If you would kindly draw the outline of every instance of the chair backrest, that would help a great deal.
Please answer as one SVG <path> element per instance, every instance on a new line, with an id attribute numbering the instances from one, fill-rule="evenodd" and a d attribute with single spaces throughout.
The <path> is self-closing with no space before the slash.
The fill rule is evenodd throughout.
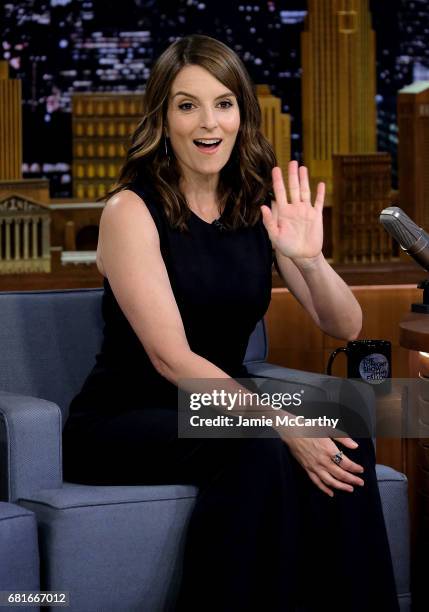
<path id="1" fill-rule="evenodd" d="M 80 389 L 88 373 L 95 363 L 95 355 L 100 351 L 103 331 L 101 304 L 103 289 L 78 289 L 80 290 L 0 292 L 0 390 L 47 399 L 58 404 L 64 415 L 72 398 Z M 260 321 L 251 336 L 246 354 L 245 363 L 265 360 L 267 353 L 267 340 L 264 322 Z"/>
<path id="2" fill-rule="evenodd" d="M 79 290 L 10 292 L 0 293 L 0 389 L 25 395 L 29 395 L 53 401 L 58 404 L 63 411 L 80 388 L 85 378 L 95 363 L 95 356 L 101 347 L 103 323 L 101 312 L 102 289 L 83 289 Z"/>

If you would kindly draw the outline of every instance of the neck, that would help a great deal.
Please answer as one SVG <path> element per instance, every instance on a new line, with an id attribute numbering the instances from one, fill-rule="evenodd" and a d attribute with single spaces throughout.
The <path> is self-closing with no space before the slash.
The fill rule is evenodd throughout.
<path id="1" fill-rule="evenodd" d="M 209 214 L 214 211 L 218 212 L 219 208 L 218 201 L 217 190 L 219 174 L 203 176 L 183 177 L 180 181 L 180 188 L 187 201 L 190 208 L 196 212 Z"/>

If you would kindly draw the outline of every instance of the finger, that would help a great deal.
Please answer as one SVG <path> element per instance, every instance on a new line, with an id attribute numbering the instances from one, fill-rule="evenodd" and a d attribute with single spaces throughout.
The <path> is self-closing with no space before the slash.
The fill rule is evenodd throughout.
<path id="1" fill-rule="evenodd" d="M 314 207 L 319 210 L 321 211 L 323 210 L 325 195 L 325 183 L 321 182 L 322 183 L 318 183 L 317 190 L 316 198 Z"/>
<path id="2" fill-rule="evenodd" d="M 325 484 L 338 489 L 348 492 L 353 492 L 354 490 L 353 486 L 352 486 L 334 478 L 328 471 L 324 470 L 319 470 L 318 475 Z"/>
<path id="3" fill-rule="evenodd" d="M 332 439 L 339 442 L 348 448 L 354 449 L 358 447 L 358 443 L 351 438 L 349 437 L 336 437 Z"/>
<path id="4" fill-rule="evenodd" d="M 312 472 L 308 472 L 308 474 L 313 483 L 321 490 L 327 494 L 331 497 L 334 497 L 334 494 L 332 490 L 325 486 L 318 476 L 314 473 Z"/>
<path id="5" fill-rule="evenodd" d="M 277 223 L 274 219 L 273 215 L 269 207 L 265 205 L 261 205 L 261 210 L 263 221 L 269 235 L 270 239 L 276 238 L 278 234 L 278 230 Z"/>
<path id="6" fill-rule="evenodd" d="M 364 473 L 364 468 L 359 464 L 353 461 L 345 455 L 343 455 L 339 467 L 350 472 L 360 473 Z M 350 438 L 334 438 L 334 440 L 339 442 L 345 446 L 354 449 L 359 445 L 355 441 Z M 332 462 L 332 457 L 340 450 L 334 445 L 334 448 L 336 448 L 332 454 L 330 452 L 330 459 Z"/>
<path id="7" fill-rule="evenodd" d="M 300 194 L 301 201 L 308 204 L 311 204 L 311 194 L 308 174 L 308 170 L 305 166 L 301 166 L 299 169 Z"/>
<path id="8" fill-rule="evenodd" d="M 290 161 L 288 169 L 288 185 L 291 198 L 291 203 L 295 205 L 300 203 L 300 185 L 298 171 L 298 162 L 294 161 Z"/>
<path id="9" fill-rule="evenodd" d="M 271 210 L 275 224 L 277 225 L 278 223 L 278 206 L 276 201 L 272 199 L 271 204 Z"/>
<path id="10" fill-rule="evenodd" d="M 273 191 L 274 189 L 275 198 L 277 205 L 280 206 L 288 204 L 287 194 L 283 179 L 282 173 L 280 168 L 276 166 L 272 169 Z"/>
<path id="11" fill-rule="evenodd" d="M 347 471 L 345 467 L 343 467 L 343 461 L 341 461 L 341 465 L 337 465 L 331 461 L 330 465 L 327 461 L 324 466 L 331 475 L 337 479 L 344 482 L 354 485 L 363 486 L 364 484 L 364 480 L 355 476 Z"/>
<path id="12" fill-rule="evenodd" d="M 350 471 L 348 472 L 363 473 L 364 469 L 361 465 L 354 462 L 344 455 L 340 463 L 340 467 L 345 470 Z"/>

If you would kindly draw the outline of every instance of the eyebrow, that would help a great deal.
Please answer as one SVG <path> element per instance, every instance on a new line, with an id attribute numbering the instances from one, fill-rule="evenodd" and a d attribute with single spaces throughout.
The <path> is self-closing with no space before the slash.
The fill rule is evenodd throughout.
<path id="1" fill-rule="evenodd" d="M 179 95 L 183 95 L 183 96 L 198 100 L 198 97 L 188 93 L 181 91 L 175 93 L 172 97 L 173 98 Z M 217 100 L 221 98 L 230 96 L 234 96 L 236 95 L 229 91 L 226 92 L 216 97 L 215 100 Z"/>

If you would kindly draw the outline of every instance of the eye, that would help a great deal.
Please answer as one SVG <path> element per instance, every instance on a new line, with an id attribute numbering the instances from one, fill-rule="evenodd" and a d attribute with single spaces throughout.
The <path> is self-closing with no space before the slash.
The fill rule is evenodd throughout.
<path id="1" fill-rule="evenodd" d="M 185 108 L 183 107 L 188 107 L 192 106 L 192 103 L 188 102 L 187 103 L 183 103 L 178 106 L 180 110 L 190 110 L 190 108 Z"/>
<path id="2" fill-rule="evenodd" d="M 182 104 L 179 104 L 180 111 L 181 110 L 191 110 L 191 108 L 189 107 L 193 106 L 192 102 L 182 102 Z"/>
<path id="3" fill-rule="evenodd" d="M 191 102 L 185 102 L 187 103 L 182 103 L 178 105 L 178 108 L 184 111 L 189 111 L 193 105 Z M 228 100 L 224 100 L 219 103 L 220 106 L 221 104 L 221 108 L 226 109 L 230 108 L 234 105 L 233 104 L 232 102 Z"/>
<path id="4" fill-rule="evenodd" d="M 225 100 L 219 103 L 222 105 L 226 104 L 228 106 L 222 106 L 222 108 L 226 109 L 231 107 L 233 106 L 232 102 L 230 102 L 229 100 Z"/>

